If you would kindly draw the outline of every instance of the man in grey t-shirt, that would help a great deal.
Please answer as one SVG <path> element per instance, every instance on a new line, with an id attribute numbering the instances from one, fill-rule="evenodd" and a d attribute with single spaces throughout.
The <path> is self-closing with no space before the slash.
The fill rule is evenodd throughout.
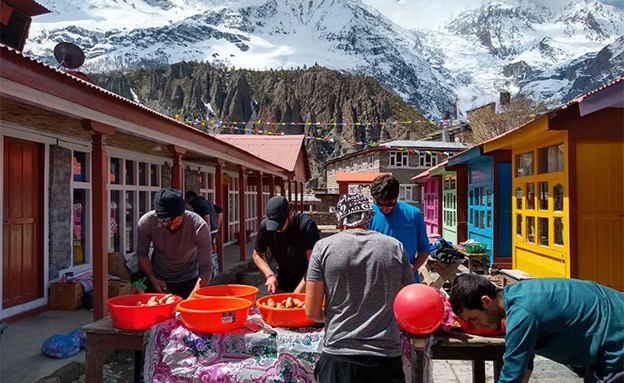
<path id="1" fill-rule="evenodd" d="M 414 282 L 410 264 L 401 243 L 395 239 L 380 233 L 367 230 L 368 223 L 374 214 L 366 198 L 360 194 L 347 194 L 342 196 L 337 205 L 336 212 L 341 232 L 317 242 L 312 252 L 307 275 L 306 300 L 306 313 L 309 318 L 319 322 L 325 322 L 324 350 L 314 372 L 317 381 L 325 383 L 350 382 L 404 382 L 401 358 L 401 345 L 399 328 L 393 313 L 394 298 L 403 286 Z M 326 305 L 323 310 L 323 297 Z"/>
<path id="2" fill-rule="evenodd" d="M 213 268 L 211 238 L 207 223 L 197 214 L 185 210 L 184 200 L 181 192 L 173 189 L 161 189 L 155 194 L 154 203 L 154 210 L 147 213 L 140 218 L 138 225 L 138 243 L 137 254 L 141 269 L 147 276 L 156 293 L 168 291 L 185 299 L 196 289 L 207 285 L 210 280 Z M 150 260 L 149 253 L 150 243 L 153 243 L 154 250 Z"/>

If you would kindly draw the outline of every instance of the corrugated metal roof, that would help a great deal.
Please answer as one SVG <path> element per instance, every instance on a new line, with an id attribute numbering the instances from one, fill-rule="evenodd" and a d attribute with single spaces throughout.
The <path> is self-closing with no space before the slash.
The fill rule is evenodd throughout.
<path id="1" fill-rule="evenodd" d="M 372 183 L 376 177 L 387 174 L 392 176 L 392 173 L 386 172 L 379 173 L 367 172 L 353 172 L 355 173 L 338 172 L 336 175 L 336 182 L 353 182 Z"/>
<path id="2" fill-rule="evenodd" d="M 435 141 L 413 140 L 396 140 L 392 141 L 386 142 L 380 144 L 380 146 L 385 147 L 406 147 L 411 148 L 434 149 L 449 149 L 462 150 L 468 147 L 467 145 L 460 143 L 451 142 Z"/>
<path id="3" fill-rule="evenodd" d="M 294 171 L 301 150 L 305 150 L 303 144 L 305 137 L 304 135 L 271 136 L 263 135 L 250 135 L 228 134 L 217 134 L 215 137 L 243 150 L 247 151 L 258 157 L 290 171 Z"/>
<path id="4" fill-rule="evenodd" d="M 32 17 L 35 16 L 49 13 L 52 12 L 42 5 L 37 2 L 33 0 L 5 0 L 6 3 L 18 9 Z"/>

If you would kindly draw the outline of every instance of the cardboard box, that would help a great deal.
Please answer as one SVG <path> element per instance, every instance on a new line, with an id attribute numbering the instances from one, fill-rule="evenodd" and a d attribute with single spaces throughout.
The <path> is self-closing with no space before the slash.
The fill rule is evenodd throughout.
<path id="1" fill-rule="evenodd" d="M 108 280 L 108 297 L 110 298 L 122 295 L 130 294 L 131 290 L 131 283 L 126 281 L 112 280 Z"/>
<path id="2" fill-rule="evenodd" d="M 67 283 L 51 283 L 50 288 L 49 305 L 52 310 L 72 311 L 83 306 L 84 291 L 81 284 Z"/>

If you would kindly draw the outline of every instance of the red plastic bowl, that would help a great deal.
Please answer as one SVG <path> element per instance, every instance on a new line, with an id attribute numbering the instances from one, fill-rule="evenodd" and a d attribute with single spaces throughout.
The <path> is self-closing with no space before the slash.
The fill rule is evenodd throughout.
<path id="1" fill-rule="evenodd" d="M 176 312 L 176 306 L 183 298 L 174 295 L 176 300 L 174 303 L 152 306 L 135 306 L 138 301 L 145 303 L 154 295 L 159 299 L 167 295 L 163 293 L 155 293 L 153 294 L 146 294 L 124 295 L 108 299 L 106 303 L 109 309 L 113 326 L 121 329 L 132 330 L 145 330 L 160 322 L 174 317 Z"/>
<path id="2" fill-rule="evenodd" d="M 260 311 L 262 317 L 264 321 L 274 327 L 304 327 L 314 325 L 316 322 L 308 318 L 304 308 L 286 309 L 271 308 L 265 305 L 270 297 L 277 303 L 287 299 L 288 297 L 297 298 L 302 301 L 305 301 L 305 294 L 301 293 L 282 293 L 266 296 L 259 299 L 256 304 Z"/>
<path id="3" fill-rule="evenodd" d="M 246 299 L 253 303 L 259 290 L 257 287 L 248 285 L 232 284 L 227 284 L 223 285 L 219 285 L 209 286 L 196 290 L 193 294 L 195 298 L 218 297 L 236 297 Z"/>
<path id="4" fill-rule="evenodd" d="M 180 318 L 185 326 L 192 331 L 206 333 L 221 333 L 231 331 L 241 327 L 245 322 L 248 316 L 249 310 L 253 303 L 246 299 L 233 297 L 210 297 L 183 301 L 178 304 L 177 308 L 180 313 Z"/>

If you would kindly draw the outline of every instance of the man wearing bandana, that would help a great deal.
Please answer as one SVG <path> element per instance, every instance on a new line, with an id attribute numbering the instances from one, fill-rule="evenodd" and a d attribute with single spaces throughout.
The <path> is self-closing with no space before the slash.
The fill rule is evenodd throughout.
<path id="1" fill-rule="evenodd" d="M 138 243 L 137 254 L 141 270 L 146 274 L 155 292 L 168 292 L 186 299 L 195 289 L 205 286 L 209 283 L 213 271 L 211 237 L 207 224 L 198 214 L 185 210 L 184 198 L 180 191 L 172 189 L 162 189 L 155 193 L 154 202 L 154 209 L 141 217 L 138 224 Z M 153 244 L 153 252 L 150 259 L 149 254 L 150 244 Z"/>
<path id="2" fill-rule="evenodd" d="M 367 382 L 372 383 L 405 382 L 402 368 L 400 331 L 393 313 L 393 302 L 398 292 L 403 286 L 414 282 L 409 261 L 401 243 L 393 238 L 366 228 L 374 214 L 366 197 L 361 194 L 344 194 L 335 207 L 340 233 L 320 240 L 313 249 L 308 268 L 305 306 L 307 316 L 318 322 L 325 322 L 324 349 L 315 370 L 315 380 L 325 383 Z"/>

